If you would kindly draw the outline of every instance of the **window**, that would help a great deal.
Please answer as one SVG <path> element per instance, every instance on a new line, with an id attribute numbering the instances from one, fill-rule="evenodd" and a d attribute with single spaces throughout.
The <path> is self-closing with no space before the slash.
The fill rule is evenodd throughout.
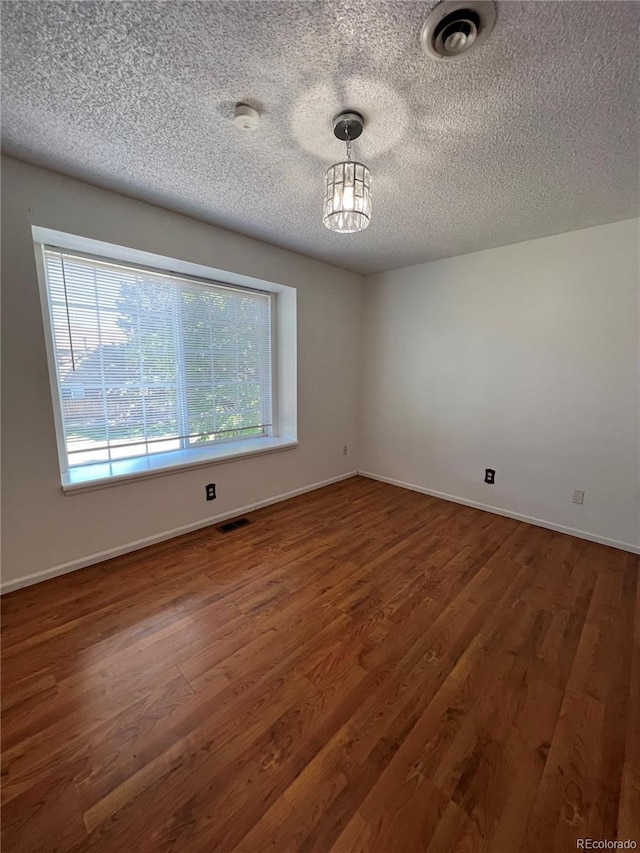
<path id="1" fill-rule="evenodd" d="M 45 245 L 43 255 L 47 303 L 51 325 L 50 354 L 57 384 L 57 414 L 63 485 L 108 478 L 141 470 L 145 471 L 219 457 L 218 449 L 228 445 L 235 456 L 238 448 L 269 447 L 274 434 L 272 400 L 272 293 L 225 285 Z"/>

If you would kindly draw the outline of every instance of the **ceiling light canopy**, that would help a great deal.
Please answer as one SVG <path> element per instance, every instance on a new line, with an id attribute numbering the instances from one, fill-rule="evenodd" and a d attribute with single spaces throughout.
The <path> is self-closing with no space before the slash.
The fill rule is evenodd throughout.
<path id="1" fill-rule="evenodd" d="M 371 216 L 370 171 L 364 164 L 353 161 L 351 155 L 351 143 L 361 135 L 365 122 L 359 113 L 346 112 L 337 116 L 334 120 L 334 136 L 347 143 L 347 160 L 332 165 L 326 172 L 323 212 L 323 222 L 329 230 L 344 233 L 351 233 L 365 229 L 369 224 Z"/>

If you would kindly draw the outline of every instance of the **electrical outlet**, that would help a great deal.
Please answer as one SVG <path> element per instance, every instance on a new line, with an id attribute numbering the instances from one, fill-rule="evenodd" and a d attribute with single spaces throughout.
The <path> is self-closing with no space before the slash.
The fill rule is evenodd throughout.
<path id="1" fill-rule="evenodd" d="M 343 447 L 343 455 L 347 455 L 348 453 L 348 447 L 349 446 L 345 445 Z"/>
<path id="2" fill-rule="evenodd" d="M 584 498 L 585 492 L 582 490 L 574 490 L 573 494 L 572 503 L 582 505 L 584 502 Z"/>
<path id="3" fill-rule="evenodd" d="M 209 501 L 216 499 L 216 495 L 215 484 L 209 484 L 205 486 L 206 500 Z"/>
<path id="4" fill-rule="evenodd" d="M 485 471 L 485 475 L 484 482 L 488 484 L 495 484 L 495 473 L 496 473 L 494 469 L 487 468 Z"/>

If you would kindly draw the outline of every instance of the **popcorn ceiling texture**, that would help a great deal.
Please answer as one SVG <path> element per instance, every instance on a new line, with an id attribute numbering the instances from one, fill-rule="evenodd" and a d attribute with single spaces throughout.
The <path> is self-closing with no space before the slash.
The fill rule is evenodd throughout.
<path id="1" fill-rule="evenodd" d="M 267 2 L 19 2 L 2 2 L 2 142 L 6 153 L 362 273 L 385 270 L 631 217 L 638 214 L 638 31 L 640 4 L 632 2 L 499 2 L 496 26 L 487 44 L 460 63 L 438 63 L 423 56 L 418 35 L 433 2 L 346 0 Z M 372 169 L 373 217 L 367 231 L 345 236 L 327 231 L 321 221 L 324 170 L 346 151 L 332 135 L 331 118 L 346 107 L 362 111 L 368 123 L 353 152 Z M 233 104 L 244 99 L 262 110 L 262 122 L 257 132 L 243 134 L 232 124 Z"/>

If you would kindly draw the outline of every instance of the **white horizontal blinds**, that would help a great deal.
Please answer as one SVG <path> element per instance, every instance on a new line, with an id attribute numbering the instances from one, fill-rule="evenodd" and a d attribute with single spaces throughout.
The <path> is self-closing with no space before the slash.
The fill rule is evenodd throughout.
<path id="1" fill-rule="evenodd" d="M 145 270 L 46 248 L 45 261 L 66 451 L 70 466 L 176 450 L 205 443 L 267 435 L 271 424 L 271 324 L 269 295 L 199 283 L 168 274 Z"/>
<path id="2" fill-rule="evenodd" d="M 181 290 L 181 322 L 185 388 L 182 393 L 185 404 L 191 444 L 209 440 L 214 436 L 237 438 L 264 435 L 271 424 L 271 398 L 270 299 L 267 295 L 187 284 Z"/>

